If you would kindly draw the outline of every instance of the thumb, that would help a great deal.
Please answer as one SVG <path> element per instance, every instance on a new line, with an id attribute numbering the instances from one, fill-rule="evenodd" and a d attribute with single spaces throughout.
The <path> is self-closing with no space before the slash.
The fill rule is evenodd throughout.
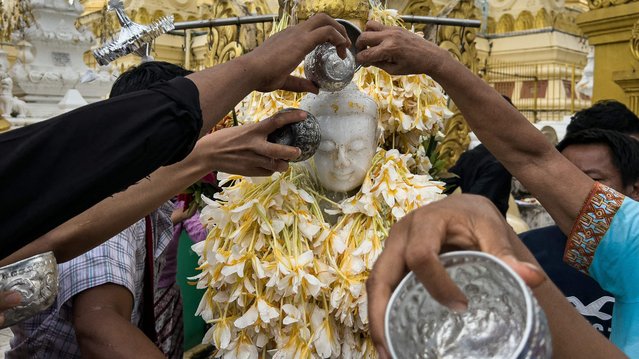
<path id="1" fill-rule="evenodd" d="M 282 90 L 296 92 L 310 92 L 316 94 L 319 92 L 318 87 L 310 80 L 290 75 L 289 74 L 284 83 L 280 89 Z"/>
<path id="2" fill-rule="evenodd" d="M 258 123 L 260 127 L 261 132 L 264 133 L 269 134 L 278 129 L 288 124 L 304 121 L 307 117 L 307 113 L 302 110 L 292 108 L 282 110 L 276 113 L 267 119 Z"/>

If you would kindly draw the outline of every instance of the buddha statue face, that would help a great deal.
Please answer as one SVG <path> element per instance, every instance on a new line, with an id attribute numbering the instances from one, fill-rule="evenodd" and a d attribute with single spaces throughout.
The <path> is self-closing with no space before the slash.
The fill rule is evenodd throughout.
<path id="1" fill-rule="evenodd" d="M 320 124 L 321 132 L 321 143 L 313 158 L 316 171 L 316 177 L 325 189 L 335 192 L 347 192 L 358 188 L 363 182 L 377 148 L 377 106 L 373 100 L 358 90 L 352 83 L 343 91 L 332 93 L 322 92 L 318 95 L 308 95 L 301 102 L 300 107 L 314 114 Z"/>

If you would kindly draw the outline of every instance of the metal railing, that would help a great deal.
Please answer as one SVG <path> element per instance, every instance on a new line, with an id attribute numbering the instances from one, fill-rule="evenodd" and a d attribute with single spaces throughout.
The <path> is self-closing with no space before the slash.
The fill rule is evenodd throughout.
<path id="1" fill-rule="evenodd" d="M 224 26 L 236 26 L 248 24 L 272 22 L 277 21 L 278 16 L 274 14 L 270 15 L 258 15 L 237 17 L 221 18 L 212 19 L 180 22 L 175 23 L 175 28 L 173 32 L 190 29 L 203 29 L 211 27 Z M 449 18 L 427 16 L 405 15 L 399 17 L 405 22 L 409 23 L 430 24 L 448 26 L 470 27 L 477 28 L 481 27 L 481 21 L 477 20 Z"/>
<path id="2" fill-rule="evenodd" d="M 555 63 L 533 64 L 506 62 L 488 61 L 484 70 L 484 79 L 503 95 L 508 96 L 516 107 L 532 122 L 547 121 L 559 121 L 579 110 L 590 106 L 591 102 L 589 97 L 576 91 L 575 86 L 581 77 L 584 65 L 578 64 L 561 64 Z"/>

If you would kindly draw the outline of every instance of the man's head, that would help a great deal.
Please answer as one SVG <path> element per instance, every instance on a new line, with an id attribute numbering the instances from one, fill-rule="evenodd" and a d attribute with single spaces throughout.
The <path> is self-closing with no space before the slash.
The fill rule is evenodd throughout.
<path id="1" fill-rule="evenodd" d="M 568 134 L 557 146 L 557 149 L 569 160 L 594 180 L 598 181 L 634 199 L 639 200 L 639 142 L 633 138 L 619 132 L 599 129 L 590 129 Z"/>
<path id="2" fill-rule="evenodd" d="M 191 71 L 170 63 L 158 61 L 149 61 L 141 64 L 126 71 L 120 75 L 113 85 L 109 97 L 114 97 L 128 93 L 146 89 L 154 83 L 162 81 L 168 81 L 178 77 L 183 77 L 193 73 Z"/>
<path id="3" fill-rule="evenodd" d="M 639 118 L 623 104 L 615 100 L 603 100 L 596 103 L 589 108 L 579 111 L 572 116 L 571 121 L 566 130 L 568 134 L 588 129 L 596 128 L 621 132 L 632 136 L 639 140 Z"/>

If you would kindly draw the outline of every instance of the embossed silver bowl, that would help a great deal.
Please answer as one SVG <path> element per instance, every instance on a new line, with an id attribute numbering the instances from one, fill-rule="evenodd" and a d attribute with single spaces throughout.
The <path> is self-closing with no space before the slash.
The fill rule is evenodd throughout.
<path id="1" fill-rule="evenodd" d="M 321 129 L 318 121 L 313 114 L 304 110 L 293 108 L 286 108 L 277 113 L 289 112 L 295 110 L 304 111 L 307 115 L 305 120 L 294 123 L 290 123 L 279 128 L 272 133 L 268 135 L 267 139 L 269 142 L 297 147 L 301 150 L 300 156 L 290 162 L 297 162 L 304 161 L 313 156 L 319 147 L 321 140 Z"/>
<path id="2" fill-rule="evenodd" d="M 0 268 L 0 291 L 18 291 L 22 296 L 22 301 L 20 305 L 4 312 L 5 320 L 3 327 L 7 327 L 17 323 L 49 307 L 55 300 L 58 290 L 58 266 L 53 252 L 45 252 Z"/>
<path id="3" fill-rule="evenodd" d="M 452 312 L 434 300 L 413 273 L 409 273 L 395 290 L 387 308 L 385 320 L 385 331 L 391 356 L 396 359 L 412 358 L 465 359 L 491 358 L 496 359 L 551 358 L 552 352 L 550 333 L 545 315 L 527 286 L 513 270 L 496 257 L 481 252 L 462 251 L 443 254 L 440 258 L 448 273 L 469 299 L 468 308 L 464 313 Z"/>
<path id="4" fill-rule="evenodd" d="M 319 45 L 310 53 L 305 57 L 304 64 L 304 74 L 306 78 L 310 80 L 317 86 L 324 91 L 335 92 L 342 90 L 350 83 L 353 78 L 356 67 L 356 62 L 354 56 L 348 48 L 346 51 L 346 59 L 341 59 L 337 53 L 336 47 L 329 43 L 324 43 Z"/>

